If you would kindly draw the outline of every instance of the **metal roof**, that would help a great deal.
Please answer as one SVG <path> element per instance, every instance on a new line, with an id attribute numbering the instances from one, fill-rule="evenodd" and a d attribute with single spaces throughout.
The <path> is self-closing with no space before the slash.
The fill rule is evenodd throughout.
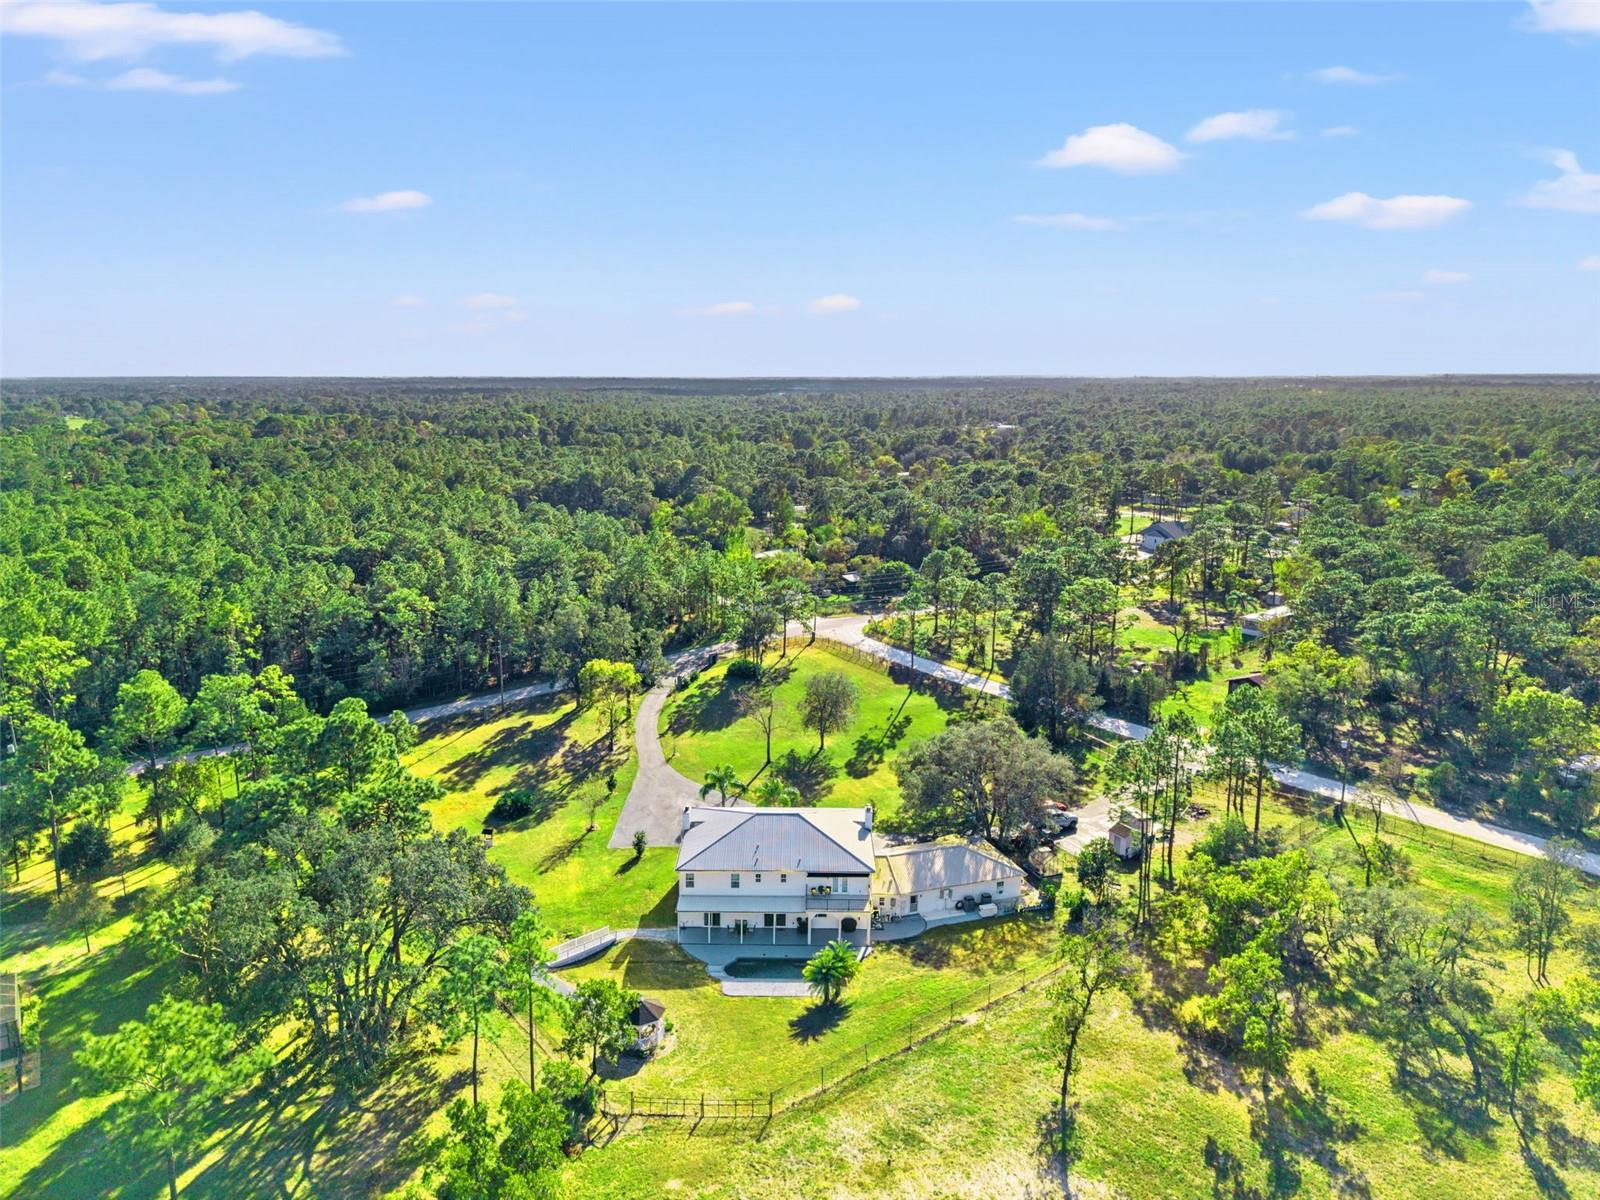
<path id="1" fill-rule="evenodd" d="M 875 890 L 903 894 L 972 886 L 1009 876 L 1021 876 L 1024 872 L 1015 863 L 978 845 L 967 842 L 935 843 L 895 847 L 880 852 L 874 882 Z"/>
<path id="2" fill-rule="evenodd" d="M 689 827 L 680 844 L 676 870 L 795 871 L 827 875 L 869 874 L 874 870 L 875 845 L 865 808 L 737 808 L 702 806 L 688 810 Z"/>

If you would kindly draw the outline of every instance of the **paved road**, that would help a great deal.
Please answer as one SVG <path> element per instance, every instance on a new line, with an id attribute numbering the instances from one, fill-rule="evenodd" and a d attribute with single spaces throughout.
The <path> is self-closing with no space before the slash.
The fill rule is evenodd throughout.
<path id="1" fill-rule="evenodd" d="M 888 661 L 998 697 L 1009 697 L 1009 690 L 1003 682 L 918 656 L 864 635 L 869 616 L 853 615 L 821 619 L 819 633 Z M 1460 817 L 1428 805 L 1402 800 L 1385 800 L 1385 810 L 1424 826 L 1529 856 L 1543 856 L 1549 845 L 1549 839 L 1469 818 Z M 1284 765 L 1273 766 L 1274 777 L 1284 785 L 1335 800 L 1341 795 L 1341 783 L 1336 779 Z M 1150 732 L 1150 726 L 1097 713 L 1088 720 L 1092 727 L 1118 737 L 1143 740 Z M 1588 852 L 1579 855 L 1575 865 L 1590 876 L 1600 876 L 1600 854 Z M 1349 788 L 1350 798 L 1355 799 L 1359 789 Z"/>
<path id="2" fill-rule="evenodd" d="M 629 847 L 635 829 L 645 828 L 649 846 L 676 845 L 682 806 L 699 802 L 698 785 L 673 769 L 662 754 L 657 729 L 661 708 L 670 693 L 674 676 L 713 654 L 732 650 L 731 642 L 671 655 L 672 673 L 643 698 L 636 719 L 636 743 L 640 757 L 639 770 L 609 844 L 614 848 Z M 871 617 L 862 613 L 817 618 L 816 633 L 893 664 L 1001 698 L 1010 696 L 1004 681 L 919 656 L 866 635 L 864 629 Z M 1545 854 L 1550 840 L 1474 819 L 1459 817 L 1429 805 L 1400 800 L 1385 801 L 1385 809 L 1416 823 L 1527 856 Z M 497 691 L 405 711 L 412 721 L 421 722 L 494 708 L 503 702 Z M 1280 764 L 1273 767 L 1274 776 L 1285 785 L 1330 799 L 1342 794 L 1339 780 Z M 1097 713 L 1088 720 L 1092 727 L 1117 737 L 1143 740 L 1150 732 L 1149 726 Z M 565 686 L 557 681 L 541 681 L 506 690 L 504 703 L 513 704 L 547 695 Z M 1588 875 L 1600 876 L 1600 854 L 1585 852 L 1575 864 Z M 226 753 L 232 748 L 220 748 L 161 758 L 161 763 Z M 790 638 L 807 636 L 810 628 L 792 623 Z M 143 764 L 130 764 L 131 774 L 143 770 Z"/>

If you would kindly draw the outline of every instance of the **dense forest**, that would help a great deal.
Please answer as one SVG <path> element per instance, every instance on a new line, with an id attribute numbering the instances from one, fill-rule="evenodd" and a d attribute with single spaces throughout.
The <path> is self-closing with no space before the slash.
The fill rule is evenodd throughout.
<path id="1" fill-rule="evenodd" d="M 693 396 L 682 387 L 223 380 L 11 383 L 0 453 L 3 642 L 46 633 L 92 652 L 72 721 L 97 729 L 133 671 L 153 668 L 189 695 L 206 675 L 279 665 L 322 710 L 349 694 L 383 707 L 527 673 L 565 674 L 590 657 L 651 661 L 663 645 L 704 630 L 760 580 L 747 563 L 751 527 L 766 531 L 760 544 L 799 551 L 774 565 L 819 596 L 840 592 L 847 572 L 867 581 L 942 549 L 964 549 L 977 573 L 1006 572 L 1031 552 L 1075 546 L 1094 554 L 1120 506 L 1140 502 L 1171 511 L 1213 505 L 1242 547 L 1290 501 L 1306 510 L 1297 554 L 1279 570 L 1301 592 L 1305 626 L 1341 653 L 1363 637 L 1380 663 L 1404 670 L 1407 650 L 1390 620 L 1469 606 L 1507 610 L 1501 636 L 1559 688 L 1592 666 L 1571 644 L 1600 599 L 1600 409 L 1589 381 L 1006 382 L 820 390 L 816 384 Z M 1434 717 L 1482 698 L 1430 692 L 1424 703 Z"/>
<path id="2" fill-rule="evenodd" d="M 940 732 L 902 747 L 883 828 L 916 837 L 975 836 L 1031 865 L 1054 837 L 1052 814 L 1096 788 L 1156 825 L 1121 906 L 1110 841 L 1091 842 L 1040 888 L 1067 918 L 1052 1005 L 1072 990 L 1122 987 L 1136 972 L 1111 924 L 1126 915 L 1142 961 L 1211 966 L 1165 989 L 1200 1041 L 1259 1071 L 1262 1108 L 1306 1045 L 1301 994 L 1345 1005 L 1347 985 L 1397 1017 L 1374 1023 L 1407 1080 L 1413 1059 L 1468 1062 L 1451 1084 L 1474 1109 L 1502 1103 L 1523 1139 L 1535 1045 L 1554 1047 L 1586 1103 L 1600 1093 L 1592 972 L 1532 1003 L 1497 1005 L 1485 980 L 1504 948 L 1473 905 L 1433 911 L 1435 879 L 1382 830 L 1385 799 L 1358 823 L 1335 809 L 1336 848 L 1297 843 L 1262 813 L 1277 763 L 1307 765 L 1522 826 L 1587 839 L 1597 813 L 1595 704 L 1600 700 L 1600 404 L 1591 379 L 1395 380 L 532 382 L 214 380 L 9 383 L 0 440 L 0 816 L 12 891 L 72 948 L 108 927 L 113 874 L 137 923 L 137 954 L 167 972 L 147 1018 L 80 1050 L 81 1087 L 139 1095 L 126 1064 L 146 1036 L 216 1051 L 160 1147 L 174 1196 L 180 1160 L 209 1129 L 205 1102 L 261 1077 L 272 1055 L 232 1049 L 284 1038 L 345 1096 L 387 1083 L 425 1032 L 442 1046 L 472 1037 L 471 1104 L 457 1100 L 435 1154 L 441 1196 L 555 1194 L 568 1147 L 583 1139 L 601 1094 L 597 1064 L 622 1053 L 637 993 L 591 978 L 558 1007 L 561 1057 L 534 1071 L 533 978 L 553 937 L 544 912 L 624 913 L 627 887 L 671 889 L 670 847 L 580 848 L 628 790 L 630 706 L 675 648 L 727 641 L 738 655 L 711 673 L 739 718 L 767 722 L 763 786 L 719 763 L 701 790 L 742 788 L 763 804 L 823 798 L 773 759 L 771 730 L 795 622 L 846 611 L 880 638 L 1009 681 L 1008 711 L 926 701 Z M 424 771 L 411 721 L 377 714 L 526 677 L 558 678 L 578 693 L 554 735 L 529 731 L 484 753 L 536 760 L 530 788 L 500 788 L 472 829 L 447 806 L 477 778 Z M 1514 877 L 1508 945 L 1541 990 L 1571 950 L 1600 963 L 1592 921 L 1573 933 L 1579 845 L 1562 840 Z M 480 1019 L 527 1004 L 527 1086 L 504 1091 L 498 1119 L 478 1099 Z M 854 683 L 827 669 L 805 680 L 804 720 L 818 751 L 857 722 Z M 125 887 L 136 823 L 168 875 L 130 907 Z M 581 825 L 563 851 L 532 859 L 514 847 L 568 810 Z M 1112 749 L 1092 736 L 1096 712 L 1153 726 Z M 1191 847 L 1185 826 L 1201 793 L 1224 810 Z M 827 721 L 809 709 L 827 681 L 846 692 Z M 562 852 L 601 866 L 564 881 Z M 1060 1066 L 1063 1130 L 1075 1051 Z M 231 752 L 191 762 L 176 753 L 210 746 Z"/>

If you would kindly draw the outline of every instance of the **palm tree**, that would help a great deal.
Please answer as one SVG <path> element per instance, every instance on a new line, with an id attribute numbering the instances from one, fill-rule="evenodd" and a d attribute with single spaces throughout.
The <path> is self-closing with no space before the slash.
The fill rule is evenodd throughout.
<path id="1" fill-rule="evenodd" d="M 854 947 L 844 938 L 828 942 L 803 968 L 803 976 L 824 1005 L 834 1004 L 847 986 L 856 976 L 860 968 L 860 962 Z"/>
<path id="2" fill-rule="evenodd" d="M 720 803 L 726 805 L 729 791 L 739 786 L 740 780 L 737 772 L 731 764 L 724 764 L 709 771 L 699 792 L 699 796 L 704 801 L 713 790 L 720 794 Z"/>
<path id="3" fill-rule="evenodd" d="M 799 790 L 776 775 L 768 775 L 755 790 L 754 797 L 758 804 L 776 806 L 797 805 L 803 798 Z"/>

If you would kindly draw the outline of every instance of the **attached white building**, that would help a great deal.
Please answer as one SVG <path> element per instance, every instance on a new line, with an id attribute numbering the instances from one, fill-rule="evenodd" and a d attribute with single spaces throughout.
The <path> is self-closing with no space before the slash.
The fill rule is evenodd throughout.
<path id="1" fill-rule="evenodd" d="M 1024 880 L 1023 870 L 1014 863 L 974 842 L 948 842 L 886 847 L 879 850 L 872 888 L 872 905 L 884 914 L 915 915 L 933 919 L 963 910 L 965 900 L 967 912 L 992 903 L 998 911 L 1014 911 L 1021 897 Z"/>
<path id="2" fill-rule="evenodd" d="M 871 808 L 711 807 L 687 807 L 677 863 L 679 885 L 677 910 L 679 941 L 715 943 L 818 944 L 840 936 L 870 943 L 870 893 L 876 853 Z"/>

